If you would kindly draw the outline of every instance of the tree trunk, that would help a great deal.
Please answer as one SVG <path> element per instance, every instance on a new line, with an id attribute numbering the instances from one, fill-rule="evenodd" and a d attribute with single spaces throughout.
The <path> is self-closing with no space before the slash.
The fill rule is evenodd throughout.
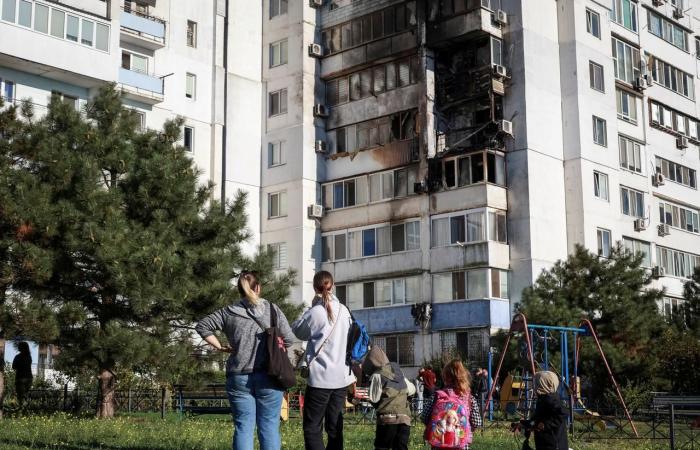
<path id="1" fill-rule="evenodd" d="M 97 418 L 113 418 L 115 409 L 114 404 L 114 400 L 116 383 L 116 379 L 114 373 L 110 369 L 102 368 L 98 376 L 99 392 L 100 399 L 98 403 Z"/>
<path id="2" fill-rule="evenodd" d="M 4 370 L 0 367 L 0 419 L 4 418 L 3 417 L 4 406 L 5 384 Z M 0 364 L 4 364 L 4 360 L 3 362 L 0 362 Z M 0 355 L 2 355 L 2 352 L 0 352 Z"/>

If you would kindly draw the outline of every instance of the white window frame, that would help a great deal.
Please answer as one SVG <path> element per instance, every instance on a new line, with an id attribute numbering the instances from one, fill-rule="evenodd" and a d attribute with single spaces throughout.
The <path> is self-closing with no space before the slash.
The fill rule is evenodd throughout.
<path id="1" fill-rule="evenodd" d="M 632 85 L 637 77 L 641 76 L 641 56 L 639 48 L 632 46 L 626 42 L 614 37 L 611 38 L 612 44 L 612 51 L 614 67 L 614 74 L 616 79 L 626 83 Z"/>
<path id="2" fill-rule="evenodd" d="M 598 145 L 605 147 L 607 147 L 607 124 L 606 120 L 594 115 L 592 117 L 593 138 L 593 142 Z M 602 133 L 602 138 L 603 142 L 600 141 L 601 136 L 598 136 L 598 123 L 602 123 L 603 128 Z"/>
<path id="3" fill-rule="evenodd" d="M 275 192 L 268 193 L 268 219 L 271 219 L 285 217 L 287 216 L 287 191 L 277 191 Z M 273 208 L 272 201 L 273 197 L 277 197 L 277 212 L 273 214 Z"/>
<path id="4" fill-rule="evenodd" d="M 194 153 L 195 147 L 195 128 L 191 126 L 184 126 L 183 129 L 183 146 L 186 150 L 187 151 L 191 153 Z M 185 145 L 187 144 L 186 137 L 187 130 L 191 131 L 190 132 L 190 144 L 189 146 Z"/>
<path id="5" fill-rule="evenodd" d="M 659 219 L 660 223 L 666 224 L 676 229 L 689 233 L 696 234 L 700 234 L 700 212 L 696 209 L 691 208 L 666 201 L 659 201 Z M 688 223 L 691 225 L 692 229 L 690 230 L 686 228 Z M 690 222 L 686 222 L 689 214 L 690 216 Z M 667 218 L 670 214 L 670 220 Z"/>
<path id="6" fill-rule="evenodd" d="M 639 174 L 644 174 L 644 148 L 642 144 L 624 135 L 618 135 L 619 157 L 619 163 L 621 168 L 628 171 Z M 632 157 L 632 161 L 630 164 L 630 155 Z"/>
<path id="7" fill-rule="evenodd" d="M 604 66 L 593 61 L 589 61 L 589 67 L 590 87 L 594 90 L 604 93 L 605 91 Z"/>
<path id="8" fill-rule="evenodd" d="M 596 38 L 601 39 L 601 25 L 600 14 L 586 7 L 586 28 L 587 32 Z M 597 35 L 595 31 L 594 23 L 597 23 Z"/>
<path id="9" fill-rule="evenodd" d="M 662 174 L 666 180 L 689 188 L 697 190 L 698 179 L 696 170 L 658 156 L 655 156 L 655 162 L 656 172 Z M 678 182 L 677 175 L 677 171 L 681 170 L 681 180 Z M 684 183 L 682 179 L 687 177 L 689 183 Z"/>
<path id="10" fill-rule="evenodd" d="M 281 166 L 286 164 L 285 145 L 285 141 L 274 141 L 268 143 L 268 166 L 269 168 Z"/>
<path id="11" fill-rule="evenodd" d="M 598 171 L 593 171 L 594 183 L 594 196 L 609 203 L 609 179 L 608 175 L 602 172 Z M 604 193 L 601 187 L 600 180 L 605 180 Z"/>
<path id="12" fill-rule="evenodd" d="M 646 214 L 646 206 L 643 192 L 626 186 L 620 186 L 620 199 L 621 213 L 624 215 L 637 218 L 645 218 Z M 624 196 L 626 195 L 628 199 L 629 209 L 628 213 L 624 213 Z M 639 211 L 639 206 L 637 202 L 637 194 L 641 195 L 641 207 L 642 211 Z"/>
<path id="13" fill-rule="evenodd" d="M 288 0 L 269 0 L 269 19 L 271 19 L 284 15 L 288 13 Z M 275 5 L 275 7 L 272 6 Z M 283 7 L 284 4 L 284 9 Z"/>
<path id="14" fill-rule="evenodd" d="M 281 115 L 286 114 L 288 110 L 288 104 L 287 89 L 283 88 L 278 90 L 273 91 L 268 94 L 268 117 L 273 117 Z M 278 105 L 279 111 L 273 112 L 272 104 L 274 95 L 278 97 Z"/>
<path id="15" fill-rule="evenodd" d="M 600 228 L 600 227 L 596 229 L 598 256 L 606 258 L 610 257 L 611 252 L 612 248 L 612 242 L 611 231 L 608 229 Z"/>
<path id="16" fill-rule="evenodd" d="M 279 67 L 288 63 L 288 39 L 286 38 L 269 44 L 269 68 Z"/>
<path id="17" fill-rule="evenodd" d="M 616 91 L 617 118 L 626 121 L 635 125 L 637 124 L 637 96 L 634 95 L 622 89 L 617 88 Z"/>
<path id="18" fill-rule="evenodd" d="M 637 33 L 638 31 L 638 24 L 639 20 L 637 6 L 636 2 L 632 0 L 612 0 L 612 6 L 610 14 L 611 20 L 630 31 Z M 624 9 L 623 4 L 629 4 L 630 15 L 629 20 L 630 26 L 626 25 L 623 11 Z"/>
<path id="19" fill-rule="evenodd" d="M 622 243 L 624 248 L 631 252 L 633 254 L 644 253 L 644 258 L 642 261 L 641 266 L 647 268 L 652 267 L 652 262 L 651 243 L 646 241 L 641 240 L 625 236 L 623 236 Z"/>
<path id="20" fill-rule="evenodd" d="M 695 96 L 694 87 L 694 76 L 654 56 L 647 54 L 647 59 L 652 59 L 651 72 L 652 80 L 657 84 L 671 91 L 689 99 L 693 101 Z"/>
<path id="21" fill-rule="evenodd" d="M 186 23 L 186 45 L 191 48 L 197 48 L 197 38 L 198 26 L 197 22 L 188 19 Z"/>
<path id="22" fill-rule="evenodd" d="M 197 83 L 197 79 L 196 75 L 188 72 L 186 74 L 186 90 L 185 95 L 187 99 L 196 100 Z M 191 81 L 191 93 L 190 90 L 190 79 Z"/>
<path id="23" fill-rule="evenodd" d="M 445 219 L 450 220 L 453 218 L 464 217 L 465 238 L 466 242 L 461 242 L 462 245 L 469 245 L 478 244 L 490 241 L 489 235 L 491 215 L 488 213 L 495 213 L 497 216 L 505 211 L 488 207 L 483 207 L 457 212 L 438 214 L 430 216 L 430 248 L 441 248 L 461 245 L 455 242 L 443 245 L 435 245 L 433 231 L 435 220 Z M 480 225 L 481 229 L 482 239 L 471 241 L 469 239 L 469 225 L 467 215 L 482 213 L 482 220 Z M 506 241 L 508 231 L 506 227 Z M 453 240 L 450 236 L 450 242 Z M 493 242 L 499 242 L 494 240 Z"/>
<path id="24" fill-rule="evenodd" d="M 274 253 L 273 266 L 273 270 L 282 270 L 288 268 L 288 256 L 287 251 L 288 251 L 286 242 L 280 242 L 274 243 L 267 244 L 268 251 L 272 251 Z"/>

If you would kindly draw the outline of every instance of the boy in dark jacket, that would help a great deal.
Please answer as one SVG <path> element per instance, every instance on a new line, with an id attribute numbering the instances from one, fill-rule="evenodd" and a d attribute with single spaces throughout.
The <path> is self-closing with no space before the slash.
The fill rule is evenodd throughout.
<path id="1" fill-rule="evenodd" d="M 372 346 L 362 365 L 362 371 L 364 376 L 369 378 L 369 398 L 376 410 L 377 423 L 374 446 L 376 450 L 407 450 L 410 434 L 411 416 L 408 397 L 415 393 L 415 388 L 412 383 L 405 378 L 398 364 L 390 362 L 380 347 Z"/>

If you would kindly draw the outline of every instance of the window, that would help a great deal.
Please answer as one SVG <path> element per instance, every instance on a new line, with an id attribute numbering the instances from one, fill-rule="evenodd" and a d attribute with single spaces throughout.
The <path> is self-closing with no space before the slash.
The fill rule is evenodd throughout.
<path id="1" fill-rule="evenodd" d="M 603 146 L 607 146 L 607 136 L 606 121 L 594 115 L 592 119 L 593 125 L 593 141 L 597 144 Z"/>
<path id="2" fill-rule="evenodd" d="M 650 62 L 652 78 L 655 82 L 679 94 L 694 100 L 694 79 L 693 75 L 687 73 L 651 55 L 646 55 Z"/>
<path id="3" fill-rule="evenodd" d="M 270 44 L 269 49 L 269 57 L 270 59 L 269 64 L 270 68 L 282 65 L 287 64 L 288 60 L 288 43 L 287 39 L 279 41 Z"/>
<path id="4" fill-rule="evenodd" d="M 447 159 L 443 160 L 442 177 L 443 187 L 447 189 L 465 186 L 486 181 L 490 183 L 501 185 L 505 185 L 505 160 L 502 155 L 489 152 L 479 152 L 467 156 L 451 159 Z"/>
<path id="5" fill-rule="evenodd" d="M 277 192 L 268 194 L 268 218 L 273 218 L 282 217 L 287 215 L 287 193 L 283 191 L 284 192 Z"/>
<path id="6" fill-rule="evenodd" d="M 669 226 L 693 233 L 700 233 L 699 211 L 679 206 L 666 202 L 659 202 L 659 217 L 660 223 L 668 224 Z"/>
<path id="7" fill-rule="evenodd" d="M 420 300 L 421 294 L 420 277 L 415 276 L 404 278 L 379 280 L 371 282 L 357 283 L 352 283 L 347 286 L 350 309 L 355 309 L 368 308 L 416 303 Z"/>
<path id="8" fill-rule="evenodd" d="M 283 142 L 280 141 L 268 143 L 268 166 L 272 167 L 284 164 L 285 162 Z"/>
<path id="9" fill-rule="evenodd" d="M 600 39 L 601 38 L 600 19 L 600 15 L 596 12 L 586 8 L 587 32 Z"/>
<path id="10" fill-rule="evenodd" d="M 188 47 L 197 48 L 197 23 L 188 19 L 187 23 L 186 36 L 186 43 Z"/>
<path id="11" fill-rule="evenodd" d="M 614 73 L 616 78 L 626 83 L 633 84 L 635 79 L 641 75 L 641 62 L 639 49 L 631 46 L 624 42 L 612 37 L 612 53 L 614 65 Z"/>
<path id="12" fill-rule="evenodd" d="M 606 174 L 599 172 L 595 171 L 593 172 L 594 184 L 594 196 L 603 200 L 608 201 L 609 197 L 608 177 Z"/>
<path id="13" fill-rule="evenodd" d="M 611 17 L 613 21 L 634 32 L 637 32 L 637 7 L 636 2 L 629 0 L 613 0 L 612 4 Z"/>
<path id="14" fill-rule="evenodd" d="M 400 252 L 420 249 L 420 221 L 414 221 L 400 224 L 392 225 L 391 229 L 392 247 L 392 252 Z"/>
<path id="15" fill-rule="evenodd" d="M 657 173 L 662 173 L 665 179 L 693 188 L 697 188 L 697 178 L 696 171 L 687 167 L 664 159 L 657 156 L 655 165 Z"/>
<path id="16" fill-rule="evenodd" d="M 632 123 L 636 124 L 637 120 L 637 97 L 624 90 L 618 89 L 616 90 L 617 104 L 617 114 L 618 118 Z"/>
<path id="17" fill-rule="evenodd" d="M 414 338 L 412 334 L 400 334 L 402 335 L 386 336 L 372 336 L 372 344 L 383 349 L 389 361 L 400 365 L 401 366 L 412 366 L 415 364 L 414 359 Z"/>
<path id="18" fill-rule="evenodd" d="M 619 136 L 619 149 L 620 167 L 637 173 L 642 173 L 643 157 L 643 153 L 640 144 L 624 136 Z"/>
<path id="19" fill-rule="evenodd" d="M 507 243 L 506 222 L 506 213 L 503 211 L 489 211 L 488 215 L 489 229 L 489 235 L 488 239 L 496 242 Z"/>
<path id="20" fill-rule="evenodd" d="M 34 30 L 43 33 L 48 33 L 49 27 L 49 7 L 35 2 L 35 9 Z"/>
<path id="21" fill-rule="evenodd" d="M 685 278 L 689 278 L 693 275 L 694 268 L 700 266 L 700 256 L 656 245 L 657 253 L 656 265 L 664 268 L 667 276 L 673 276 Z"/>
<path id="22" fill-rule="evenodd" d="M 196 91 L 196 75 L 187 72 L 186 77 L 186 97 L 190 99 L 195 99 Z"/>
<path id="23" fill-rule="evenodd" d="M 32 13 L 32 2 L 24 0 L 19 0 L 18 23 L 19 25 L 27 27 L 31 27 Z"/>
<path id="24" fill-rule="evenodd" d="M 148 58 L 144 56 L 133 53 L 122 51 L 122 68 L 133 71 L 138 72 L 144 73 L 148 73 Z"/>
<path id="25" fill-rule="evenodd" d="M 639 218 L 644 218 L 645 214 L 644 205 L 644 195 L 642 192 L 634 190 L 633 189 L 620 186 L 621 198 L 621 205 L 622 213 L 625 215 L 631 216 Z"/>
<path id="26" fill-rule="evenodd" d="M 76 110 L 79 110 L 79 101 L 77 97 L 62 93 L 58 91 L 53 90 L 51 94 L 53 98 L 53 96 L 57 96 L 60 100 L 60 101 Z"/>
<path id="27" fill-rule="evenodd" d="M 474 269 L 472 270 L 442 273 L 433 275 L 433 293 L 434 301 L 439 302 L 444 302 L 475 299 L 482 299 L 488 297 L 488 269 Z M 506 286 L 503 293 L 500 291 L 501 287 L 501 279 L 498 280 L 499 290 L 496 294 L 491 296 L 507 295 L 507 276 L 505 276 L 503 281 Z"/>
<path id="28" fill-rule="evenodd" d="M 282 89 L 277 91 L 271 92 L 269 95 L 269 116 L 273 116 L 287 113 L 287 89 Z"/>
<path id="29" fill-rule="evenodd" d="M 686 30 L 662 16 L 652 11 L 649 11 L 649 23 L 648 27 L 650 32 L 656 36 L 685 51 L 688 51 L 688 41 L 687 37 L 688 33 Z"/>
<path id="30" fill-rule="evenodd" d="M 63 39 L 64 38 L 65 22 L 65 13 L 59 10 L 51 8 L 51 23 L 50 34 L 55 37 Z M 7 6 L 8 1 L 3 3 Z"/>
<path id="31" fill-rule="evenodd" d="M 485 241 L 490 240 L 501 242 L 507 241 L 505 212 L 496 210 L 487 209 L 455 214 L 446 217 L 442 216 L 431 218 L 431 247 L 437 247 Z"/>
<path id="32" fill-rule="evenodd" d="M 361 177 L 325 184 L 323 187 L 323 192 L 324 206 L 329 209 L 339 209 L 367 203 L 367 177 Z"/>
<path id="33" fill-rule="evenodd" d="M 108 51 L 109 47 L 109 27 L 105 25 L 98 23 L 96 28 L 95 43 L 95 48 L 104 51 Z"/>
<path id="34" fill-rule="evenodd" d="M 286 14 L 288 9 L 288 0 L 270 0 L 270 19 L 278 16 Z"/>
<path id="35" fill-rule="evenodd" d="M 66 31 L 66 39 L 71 41 L 78 42 L 79 34 L 79 18 L 75 16 L 69 15 L 67 16 Z"/>
<path id="36" fill-rule="evenodd" d="M 88 46 L 92 46 L 93 44 L 94 27 L 95 23 L 89 20 L 81 19 L 82 26 L 81 31 L 81 43 Z"/>
<path id="37" fill-rule="evenodd" d="M 341 285 L 335 285 L 335 294 L 342 305 L 348 306 L 348 305 L 347 298 L 348 300 L 347 291 L 347 286 Z"/>
<path id="38" fill-rule="evenodd" d="M 611 248 L 611 235 L 609 230 L 598 228 L 597 231 L 597 237 L 598 255 L 606 258 L 610 256 Z"/>
<path id="39" fill-rule="evenodd" d="M 671 297 L 663 297 L 661 305 L 661 313 L 668 319 L 676 317 L 685 317 L 685 313 L 687 309 L 686 301 L 684 299 L 680 299 Z"/>
<path id="40" fill-rule="evenodd" d="M 10 103 L 14 102 L 15 98 L 15 83 L 12 81 L 5 80 L 3 86 L 2 79 L 0 79 L 0 84 L 2 87 L 2 94 L 4 101 Z"/>
<path id="41" fill-rule="evenodd" d="M 650 243 L 643 241 L 626 237 L 623 237 L 623 244 L 626 249 L 633 254 L 641 254 L 643 259 L 641 265 L 643 267 L 651 267 L 651 248 Z"/>
<path id="42" fill-rule="evenodd" d="M 138 128 L 141 131 L 145 130 L 146 126 L 145 125 L 145 113 L 141 111 L 136 110 L 132 110 L 137 118 Z"/>
<path id="43" fill-rule="evenodd" d="M 498 298 L 508 299 L 509 297 L 508 275 L 507 271 L 495 269 L 491 269 L 491 297 Z"/>
<path id="44" fill-rule="evenodd" d="M 268 244 L 267 248 L 268 252 L 272 252 L 273 256 L 273 269 L 276 270 L 283 269 L 287 267 L 287 243 L 274 243 L 272 244 Z"/>
<path id="45" fill-rule="evenodd" d="M 602 66 L 591 61 L 589 62 L 590 87 L 601 92 L 605 92 L 604 83 L 604 70 Z"/>
<path id="46" fill-rule="evenodd" d="M 654 101 L 651 101 L 651 123 L 664 131 L 674 134 L 681 134 L 696 142 L 700 140 L 700 124 L 697 120 L 693 118 Z"/>
<path id="47" fill-rule="evenodd" d="M 465 360 L 479 364 L 484 365 L 487 359 L 487 355 L 489 350 L 489 338 L 486 330 L 480 329 L 472 330 L 450 331 L 444 331 L 440 332 L 440 344 L 443 357 L 458 357 Z"/>
<path id="48" fill-rule="evenodd" d="M 16 19 L 16 0 L 5 0 L 2 5 L 2 20 L 14 23 Z"/>
<path id="49" fill-rule="evenodd" d="M 184 146 L 186 150 L 190 152 L 194 152 L 194 129 L 193 127 L 185 126 L 183 132 L 184 142 Z"/>

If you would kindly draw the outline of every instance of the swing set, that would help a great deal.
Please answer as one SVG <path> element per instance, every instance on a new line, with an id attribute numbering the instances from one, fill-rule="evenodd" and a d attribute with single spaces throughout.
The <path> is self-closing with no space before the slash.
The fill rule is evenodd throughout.
<path id="1" fill-rule="evenodd" d="M 514 335 L 521 334 L 524 341 L 524 351 L 527 361 L 527 365 L 523 370 L 522 382 L 518 384 L 519 390 L 519 404 L 523 399 L 525 403 L 524 409 L 527 415 L 531 412 L 534 399 L 533 375 L 539 370 L 551 370 L 556 371 L 550 362 L 550 354 L 549 341 L 559 335 L 559 346 L 561 362 L 558 374 L 562 381 L 559 394 L 562 399 L 566 401 L 569 406 L 569 423 L 573 424 L 574 414 L 586 419 L 601 420 L 600 415 L 587 409 L 581 397 L 579 381 L 579 359 L 582 337 L 592 337 L 596 346 L 626 417 L 635 435 L 639 436 L 635 425 L 632 420 L 615 378 L 593 327 L 589 320 L 583 320 L 577 328 L 545 325 L 528 324 L 525 315 L 520 313 L 515 315 L 512 321 L 493 381 L 490 385 L 484 409 L 484 414 L 489 410 L 508 346 Z M 540 361 L 536 360 L 533 348 L 541 342 L 541 348 Z M 511 388 L 504 385 L 501 394 L 503 400 L 504 391 Z M 573 360 L 573 371 L 571 366 L 570 355 Z"/>

